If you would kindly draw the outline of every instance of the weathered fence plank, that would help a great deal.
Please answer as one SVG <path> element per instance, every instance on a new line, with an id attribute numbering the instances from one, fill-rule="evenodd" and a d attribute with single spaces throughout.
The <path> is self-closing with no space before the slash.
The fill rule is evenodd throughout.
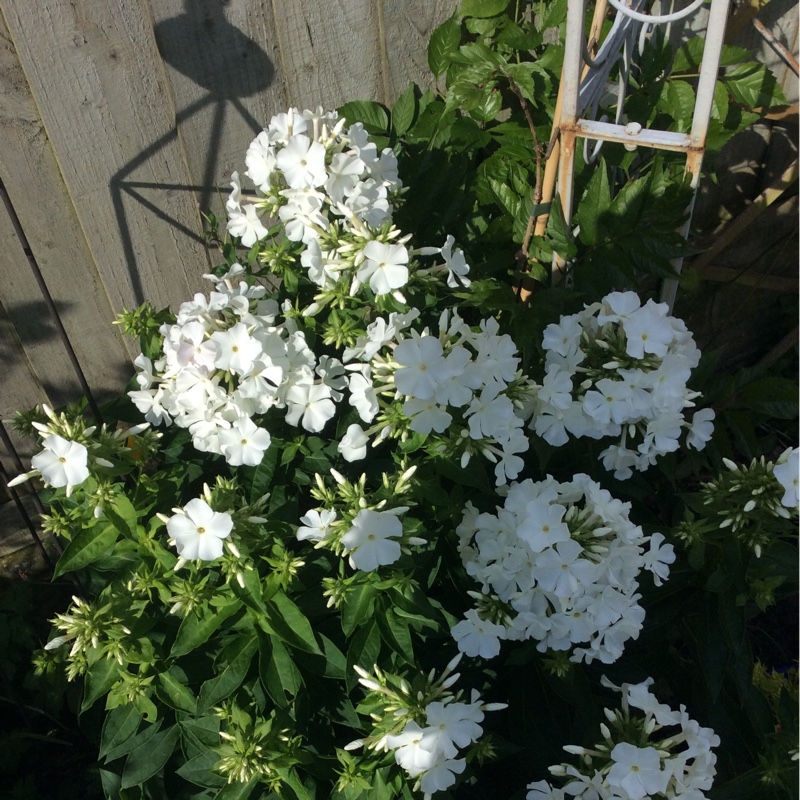
<path id="1" fill-rule="evenodd" d="M 82 393 L 78 378 L 71 366 L 62 341 L 52 319 L 48 308 L 41 295 L 37 296 L 38 287 L 34 279 L 25 253 L 4 205 L 0 201 L 0 249 L 4 266 L 3 273 L 3 295 L 9 319 L 15 330 L 37 382 L 45 389 L 47 395 L 56 406 L 80 397 Z M 8 365 L 9 357 L 4 359 L 4 366 Z"/>
<path id="2" fill-rule="evenodd" d="M 17 333 L 2 304 L 0 304 L 0 361 L 3 371 L 3 379 L 0 383 L 0 418 L 4 423 L 13 418 L 16 411 L 27 409 L 50 399 L 38 380 L 31 366 L 26 353 L 17 337 Z M 18 436 L 12 432 L 10 425 L 5 425 L 15 449 L 27 467 L 30 458 L 36 450 L 33 440 Z M 0 462 L 9 476 L 16 476 L 18 468 L 0 441 Z"/>
<path id="3" fill-rule="evenodd" d="M 100 400 L 118 390 L 129 377 L 129 362 L 133 355 L 133 347 L 127 352 L 111 323 L 114 317 L 107 294 L 75 213 L 37 109 L 1 16 L 0 17 L 0 72 L 4 77 L 0 90 L 0 177 L 33 259 L 47 286 L 86 380 Z M 83 392 L 71 369 L 27 257 L 18 252 L 16 260 L 4 259 L 0 263 L 0 284 L 3 298 L 12 319 L 21 318 L 22 326 L 16 333 L 28 345 L 26 330 L 33 326 L 32 342 L 46 338 L 52 347 L 54 364 L 33 362 L 37 372 L 46 384 L 58 384 L 62 399 L 76 400 Z M 7 291 L 11 281 L 15 287 L 14 293 Z M 70 375 L 62 381 L 64 370 Z"/>
<path id="4" fill-rule="evenodd" d="M 69 192 L 114 309 L 135 305 L 150 297 L 159 304 L 178 303 L 198 287 L 197 277 L 208 267 L 202 243 L 190 237 L 201 229 L 197 207 L 182 188 L 188 185 L 189 175 L 177 136 L 174 111 L 154 39 L 149 8 L 140 0 L 59 0 L 29 4 L 28 0 L 2 0 L 0 4 Z"/>
<path id="5" fill-rule="evenodd" d="M 213 203 L 217 188 L 227 183 L 233 170 L 244 171 L 244 153 L 249 143 L 273 114 L 287 106 L 281 79 L 277 72 L 276 40 L 271 9 L 267 6 L 242 3 L 223 5 L 217 0 L 150 0 L 157 46 L 165 64 L 175 105 L 178 130 L 185 149 L 192 183 L 197 187 L 195 197 L 204 211 L 211 207 L 217 215 L 223 213 L 221 203 Z"/>
<path id="6" fill-rule="evenodd" d="M 401 94 L 410 82 L 414 82 L 428 89 L 434 82 L 427 62 L 427 47 L 432 31 L 454 13 L 460 4 L 460 0 L 434 0 L 410 2 L 391 2 L 383 2 L 383 13 L 387 76 L 390 98 L 392 102 Z"/>
<path id="7" fill-rule="evenodd" d="M 303 108 L 333 108 L 353 99 L 374 99 L 386 102 L 387 98 L 382 75 L 382 49 L 377 4 L 371 0 L 332 0 L 322 3 L 317 0 L 296 0 L 290 4 L 272 1 L 279 51 L 278 68 L 289 104 Z"/>

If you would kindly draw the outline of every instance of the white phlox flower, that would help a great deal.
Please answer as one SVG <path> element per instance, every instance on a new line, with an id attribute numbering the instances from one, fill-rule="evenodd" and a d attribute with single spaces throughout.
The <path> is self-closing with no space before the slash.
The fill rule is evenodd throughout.
<path id="1" fill-rule="evenodd" d="M 176 545 L 178 554 L 182 559 L 212 561 L 220 557 L 223 552 L 223 541 L 229 537 L 233 528 L 233 518 L 227 513 L 213 511 L 206 501 L 201 498 L 190 500 L 182 509 L 175 509 L 176 513 L 167 522 L 167 532 Z"/>
<path id="2" fill-rule="evenodd" d="M 72 489 L 82 483 L 89 477 L 88 460 L 88 449 L 81 443 L 69 440 L 55 434 L 50 434 L 41 441 L 43 449 L 32 458 L 31 463 L 32 468 L 39 473 L 46 484 L 55 488 L 66 488 L 67 495 L 71 494 Z"/>
<path id="3" fill-rule="evenodd" d="M 349 555 L 349 564 L 355 569 L 366 571 L 374 571 L 380 566 L 392 564 L 400 558 L 401 548 L 399 541 L 403 534 L 402 523 L 395 513 L 361 509 L 353 520 L 351 527 L 341 538 L 345 553 Z"/>
<path id="4" fill-rule="evenodd" d="M 784 494 L 780 503 L 787 508 L 797 508 L 800 503 L 800 448 L 785 451 L 775 464 L 772 472 L 784 490 Z"/>
<path id="5" fill-rule="evenodd" d="M 316 542 L 320 542 L 327 538 L 330 534 L 332 529 L 332 523 L 336 521 L 337 516 L 335 511 L 322 509 L 314 509 L 307 512 L 304 516 L 300 518 L 301 526 L 299 526 L 296 534 L 298 541 L 308 540 Z"/>

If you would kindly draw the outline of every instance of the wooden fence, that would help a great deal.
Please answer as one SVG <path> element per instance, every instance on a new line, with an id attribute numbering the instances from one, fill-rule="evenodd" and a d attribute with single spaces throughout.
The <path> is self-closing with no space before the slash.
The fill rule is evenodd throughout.
<path id="1" fill-rule="evenodd" d="M 201 213 L 234 169 L 244 170 L 244 151 L 272 114 L 291 106 L 332 108 L 350 99 L 376 99 L 390 104 L 409 82 L 431 83 L 425 52 L 431 30 L 455 10 L 458 0 L 282 0 L 1 0 L 0 7 L 0 175 L 3 203 L 0 209 L 0 418 L 44 400 L 55 406 L 82 396 L 87 385 L 99 402 L 119 392 L 130 377 L 134 346 L 110 324 L 118 311 L 148 300 L 158 307 L 177 304 L 200 290 L 200 277 L 211 264 L 201 237 Z M 2 466 L 14 473 L 16 468 L 2 452 Z"/>
<path id="2" fill-rule="evenodd" d="M 45 401 L 56 407 L 90 391 L 98 403 L 119 393 L 130 377 L 136 346 L 111 325 L 118 311 L 148 300 L 158 307 L 178 304 L 201 289 L 200 277 L 213 262 L 202 241 L 201 211 L 216 203 L 215 186 L 224 185 L 233 169 L 243 170 L 246 146 L 273 114 L 290 106 L 331 108 L 351 99 L 375 99 L 390 104 L 410 81 L 430 85 L 425 51 L 431 31 L 457 8 L 460 0 L 0 0 L 0 379 L 0 419 L 7 420 L 15 410 Z M 798 24 L 792 0 L 772 0 L 788 23 L 787 43 L 794 50 Z M 20 469 L 0 441 L 0 466 L 11 475 Z M 30 456 L 31 443 L 14 439 L 23 460 Z"/>

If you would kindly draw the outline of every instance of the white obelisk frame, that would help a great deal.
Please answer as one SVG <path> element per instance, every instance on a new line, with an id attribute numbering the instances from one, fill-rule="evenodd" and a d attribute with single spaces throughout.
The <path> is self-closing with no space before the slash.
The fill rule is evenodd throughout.
<path id="1" fill-rule="evenodd" d="M 691 174 L 691 186 L 694 192 L 681 233 L 685 238 L 688 234 L 704 153 L 730 0 L 711 0 L 703 56 L 699 76 L 691 128 L 688 134 L 644 128 L 635 123 L 626 125 L 603 122 L 582 118 L 587 102 L 581 103 L 581 91 L 592 79 L 594 66 L 600 59 L 603 47 L 593 63 L 585 56 L 584 24 L 585 0 L 569 0 L 562 81 L 563 99 L 560 116 L 556 121 L 560 139 L 560 152 L 557 187 L 565 219 L 570 222 L 573 209 L 573 181 L 575 150 L 578 138 L 620 142 L 630 147 L 643 146 L 686 153 L 686 170 Z M 668 23 L 689 15 L 699 8 L 705 0 L 694 0 L 690 6 L 677 12 L 663 15 L 643 14 L 636 9 L 644 3 L 631 0 L 624 6 L 619 0 L 607 0 L 626 21 L 653 24 Z M 660 298 L 672 308 L 677 288 L 677 279 L 664 281 Z M 610 43 L 618 52 L 602 54 L 604 65 L 617 61 L 622 44 L 622 37 L 618 44 Z M 556 273 L 564 270 L 564 262 L 557 259 L 554 263 L 554 279 L 559 279 Z M 680 272 L 683 258 L 672 261 L 676 272 Z M 588 67 L 582 81 L 585 62 Z"/>

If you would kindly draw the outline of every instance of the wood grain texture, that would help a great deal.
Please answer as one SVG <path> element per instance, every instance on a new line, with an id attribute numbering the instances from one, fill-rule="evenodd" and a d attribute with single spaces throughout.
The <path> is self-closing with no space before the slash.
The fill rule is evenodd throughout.
<path id="1" fill-rule="evenodd" d="M 50 400 L 35 374 L 13 324 L 9 318 L 4 307 L 0 303 L 0 362 L 3 372 L 3 378 L 0 382 L 0 418 L 4 421 L 12 419 L 15 412 Z M 6 423 L 5 426 L 16 450 L 27 469 L 30 457 L 37 451 L 34 440 L 17 436 Z M 0 461 L 9 476 L 17 476 L 19 469 L 0 441 Z"/>
<path id="2" fill-rule="evenodd" d="M 33 259 L 41 272 L 87 381 L 100 400 L 121 389 L 130 377 L 133 342 L 128 354 L 112 324 L 114 317 L 106 292 L 73 208 L 44 128 L 2 18 L 0 16 L 0 72 L 4 77 L 0 87 L 0 178 L 22 229 Z M 31 356 L 33 366 L 45 386 L 59 386 L 50 392 L 53 402 L 58 397 L 74 400 L 82 394 L 26 256 L 21 252 L 11 224 L 5 219 L 3 239 L 13 240 L 15 257 L 0 260 L 0 294 L 12 319 L 21 321 L 16 335 L 26 344 L 42 343 Z"/>
<path id="3" fill-rule="evenodd" d="M 295 0 L 291 3 L 271 0 L 280 56 L 278 67 L 288 104 L 302 108 L 333 108 L 353 99 L 373 99 L 385 102 L 382 68 L 380 26 L 376 0 Z"/>
<path id="4" fill-rule="evenodd" d="M 196 290 L 199 277 L 209 265 L 201 242 L 195 238 L 200 228 L 198 209 L 186 187 L 190 179 L 175 129 L 174 110 L 155 43 L 149 9 L 142 0 L 1 0 L 0 5 L 68 190 L 114 310 L 150 299 L 158 305 L 179 303 Z"/>
<path id="5" fill-rule="evenodd" d="M 273 115 L 287 107 L 282 84 L 277 74 L 276 40 L 270 7 L 243 0 L 232 0 L 224 5 L 217 0 L 150 0 L 157 46 L 165 64 L 176 111 L 179 134 L 184 146 L 192 183 L 198 187 L 195 196 L 202 209 L 212 209 L 217 216 L 225 213 L 215 189 L 228 183 L 233 170 L 244 171 L 244 156 L 249 143 Z"/>
<path id="6" fill-rule="evenodd" d="M 433 87 L 434 79 L 427 64 L 427 48 L 431 33 L 457 10 L 461 0 L 415 0 L 411 2 L 398 2 L 394 0 L 378 0 L 382 5 L 382 17 L 384 25 L 385 56 L 384 65 L 389 103 L 393 103 L 411 81 L 427 89 Z"/>

